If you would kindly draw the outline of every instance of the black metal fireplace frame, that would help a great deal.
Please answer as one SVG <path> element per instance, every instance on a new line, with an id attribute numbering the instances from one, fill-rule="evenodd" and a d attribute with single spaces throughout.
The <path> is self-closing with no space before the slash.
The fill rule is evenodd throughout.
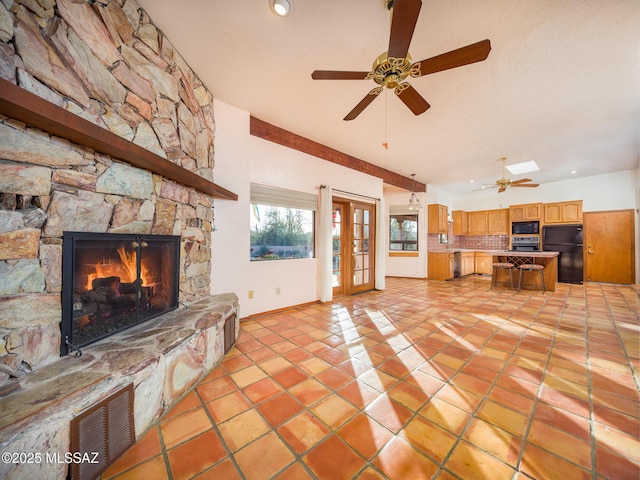
<path id="1" fill-rule="evenodd" d="M 137 244 L 137 252 L 138 272 L 141 255 L 140 250 L 146 241 L 164 241 L 174 249 L 172 253 L 176 259 L 176 271 L 173 277 L 172 291 L 176 292 L 174 304 L 168 309 L 158 314 L 150 316 L 117 331 L 122 331 L 139 324 L 144 323 L 159 315 L 175 310 L 178 306 L 180 251 L 181 236 L 107 233 L 84 232 L 64 231 L 63 236 L 62 279 L 62 310 L 60 355 L 64 356 L 76 352 L 76 356 L 81 355 L 80 347 L 93 343 L 108 336 L 113 335 L 116 331 L 90 341 L 81 345 L 75 345 L 73 337 L 73 317 L 74 305 L 73 305 L 75 261 L 74 249 L 76 241 L 83 240 L 133 242 Z"/>

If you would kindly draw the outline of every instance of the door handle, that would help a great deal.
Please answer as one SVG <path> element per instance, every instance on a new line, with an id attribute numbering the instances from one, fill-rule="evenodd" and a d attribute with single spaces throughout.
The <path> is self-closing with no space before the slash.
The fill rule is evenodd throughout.
<path id="1" fill-rule="evenodd" d="M 588 249 L 588 254 L 593 254 L 596 253 L 592 250 Z"/>

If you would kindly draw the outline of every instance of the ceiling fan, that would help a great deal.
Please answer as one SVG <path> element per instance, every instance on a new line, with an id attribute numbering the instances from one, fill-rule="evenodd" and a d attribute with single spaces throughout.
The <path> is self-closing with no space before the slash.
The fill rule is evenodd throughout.
<path id="1" fill-rule="evenodd" d="M 354 120 L 385 88 L 394 89 L 396 94 L 415 115 L 425 112 L 430 106 L 424 98 L 408 83 L 404 81 L 408 76 L 417 77 L 485 60 L 492 48 L 488 39 L 418 62 L 412 62 L 408 51 L 422 4 L 422 0 L 383 0 L 386 7 L 391 13 L 391 27 L 388 51 L 380 55 L 374 62 L 371 71 L 344 71 L 316 70 L 311 75 L 314 80 L 372 80 L 379 85 L 371 90 L 343 120 Z"/>
<path id="2" fill-rule="evenodd" d="M 490 188 L 499 188 L 497 193 L 502 193 L 509 187 L 538 187 L 540 184 L 526 183 L 533 181 L 527 178 L 513 181 L 510 179 L 506 178 L 505 170 L 506 162 L 507 157 L 501 157 L 499 160 L 503 162 L 502 170 L 503 172 L 502 178 L 498 180 L 493 184 L 483 185 L 481 189 L 476 190 L 482 190 Z"/>

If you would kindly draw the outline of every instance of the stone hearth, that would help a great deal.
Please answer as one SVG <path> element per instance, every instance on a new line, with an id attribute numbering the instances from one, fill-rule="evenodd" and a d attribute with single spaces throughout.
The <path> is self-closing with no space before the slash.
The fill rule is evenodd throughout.
<path id="1" fill-rule="evenodd" d="M 68 356 L 12 384 L 10 394 L 0 399 L 0 452 L 21 452 L 63 454 L 69 451 L 69 425 L 73 417 L 130 383 L 135 385 L 134 417 L 136 434 L 140 435 L 174 402 L 207 373 L 224 356 L 224 325 L 227 320 L 237 316 L 238 302 L 234 293 L 213 296 L 157 318 L 153 321 L 138 325 L 87 347 L 81 357 Z M 44 463 L 0 464 L 0 478 L 65 478 L 68 465 Z M 235 321 L 235 339 L 239 333 L 239 322 Z"/>

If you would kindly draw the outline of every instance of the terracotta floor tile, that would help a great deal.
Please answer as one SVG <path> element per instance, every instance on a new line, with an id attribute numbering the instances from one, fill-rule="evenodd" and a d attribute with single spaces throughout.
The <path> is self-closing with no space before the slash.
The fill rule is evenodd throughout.
<path id="1" fill-rule="evenodd" d="M 308 378 L 308 375 L 301 370 L 297 367 L 291 367 L 287 369 L 277 373 L 271 377 L 278 382 L 282 387 L 287 388 L 293 387 L 295 385 L 300 383 Z"/>
<path id="2" fill-rule="evenodd" d="M 490 400 L 496 403 L 525 415 L 530 415 L 533 409 L 535 402 L 534 398 L 522 395 L 519 394 L 505 388 L 496 385 L 491 391 L 487 397 Z"/>
<path id="3" fill-rule="evenodd" d="M 410 445 L 400 437 L 396 437 L 383 448 L 383 449 L 376 457 L 373 462 L 376 467 L 385 474 L 388 479 L 402 479 L 423 480 L 432 479 L 435 474 L 438 470 L 438 466 L 423 455 L 418 452 Z"/>
<path id="4" fill-rule="evenodd" d="M 351 479 L 356 472 L 364 465 L 364 460 L 353 451 L 349 446 L 336 436 L 332 435 L 303 457 L 303 460 L 319 480 L 344 480 Z"/>
<path id="5" fill-rule="evenodd" d="M 533 420 L 531 428 L 528 437 L 528 441 L 554 454 L 570 461 L 586 469 L 591 469 L 591 445 L 589 440 L 579 439 L 560 430 L 539 421 Z"/>
<path id="6" fill-rule="evenodd" d="M 306 411 L 288 421 L 277 430 L 280 434 L 297 454 L 301 455 L 308 451 L 316 445 L 331 432 L 317 417 Z"/>
<path id="7" fill-rule="evenodd" d="M 353 380 L 353 377 L 342 370 L 336 367 L 331 367 L 327 369 L 316 375 L 316 379 L 317 379 L 330 388 L 334 390 L 340 388 L 348 383 Z"/>
<path id="8" fill-rule="evenodd" d="M 475 419 L 465 432 L 463 438 L 473 445 L 474 445 L 496 457 L 513 468 L 517 467 L 518 459 L 522 444 L 522 440 L 499 428 L 482 420 Z"/>
<path id="9" fill-rule="evenodd" d="M 386 395 L 382 395 L 369 405 L 364 411 L 379 423 L 391 431 L 396 434 L 400 431 L 412 415 L 411 411 L 396 401 L 391 399 Z"/>
<path id="10" fill-rule="evenodd" d="M 313 480 L 313 478 L 303 466 L 299 463 L 296 463 L 289 467 L 283 472 L 275 477 L 274 478 L 278 480 Z"/>
<path id="11" fill-rule="evenodd" d="M 232 381 L 230 377 L 220 377 L 205 383 L 199 384 L 197 385 L 196 390 L 204 402 L 209 402 L 237 390 L 236 384 Z"/>
<path id="12" fill-rule="evenodd" d="M 212 429 L 168 451 L 168 457 L 173 479 L 185 479 L 190 478 L 222 460 L 226 455 L 226 451 L 217 435 Z"/>
<path id="13" fill-rule="evenodd" d="M 254 383 L 243 389 L 243 393 L 248 397 L 251 402 L 258 404 L 278 394 L 283 390 L 281 386 L 275 382 L 270 378 L 265 378 Z"/>
<path id="14" fill-rule="evenodd" d="M 312 355 L 311 357 L 297 363 L 300 368 L 309 375 L 314 376 L 330 368 L 331 366 L 330 364 L 319 358 Z"/>
<path id="15" fill-rule="evenodd" d="M 596 446 L 596 460 L 598 468 L 598 472 L 605 478 L 620 480 L 637 480 L 640 476 L 640 463 L 624 457 L 604 447 Z"/>
<path id="16" fill-rule="evenodd" d="M 257 408 L 258 410 L 267 421 L 274 427 L 276 427 L 284 422 L 288 420 L 299 412 L 304 408 L 294 397 L 287 393 L 283 393 L 265 402 Z"/>
<path id="17" fill-rule="evenodd" d="M 426 454 L 432 459 L 434 459 L 441 463 L 448 454 L 456 441 L 456 437 L 428 420 L 420 416 L 416 416 L 402 429 L 401 436 L 418 450 Z"/>
<path id="18" fill-rule="evenodd" d="M 212 428 L 211 422 L 204 408 L 202 407 L 197 409 L 191 410 L 183 414 L 161 422 L 160 427 L 164 444 L 166 448 L 171 448 L 183 442 Z"/>
<path id="19" fill-rule="evenodd" d="M 354 405 L 359 409 L 364 409 L 380 396 L 380 392 L 367 384 L 356 380 L 346 385 L 337 391 L 336 393 Z"/>
<path id="20" fill-rule="evenodd" d="M 162 453 L 158 428 L 156 427 L 151 429 L 138 441 L 110 466 L 106 469 L 102 476 L 106 479 L 112 477 L 152 458 Z"/>
<path id="21" fill-rule="evenodd" d="M 331 393 L 331 391 L 320 382 L 313 378 L 310 378 L 287 390 L 304 405 L 308 407 L 314 404 Z"/>
<path id="22" fill-rule="evenodd" d="M 230 374 L 230 376 L 232 379 L 240 389 L 244 388 L 254 383 L 267 377 L 268 375 L 261 369 L 257 365 L 253 365 L 248 367 L 241 370 L 236 371 Z"/>
<path id="23" fill-rule="evenodd" d="M 357 413 L 357 409 L 338 395 L 332 394 L 319 402 L 311 408 L 312 412 L 326 424 L 332 428 L 336 429 L 356 413 Z"/>
<path id="24" fill-rule="evenodd" d="M 294 456 L 284 443 L 280 440 L 275 432 L 270 432 L 244 448 L 235 454 L 238 465 L 248 480 L 267 480 L 275 477 L 278 472 L 282 471 L 295 460 Z"/>
<path id="25" fill-rule="evenodd" d="M 484 480 L 489 478 L 493 480 L 512 480 L 515 470 L 497 460 L 478 448 L 465 442 L 460 442 L 455 448 L 446 463 L 445 467 L 466 480 Z"/>
<path id="26" fill-rule="evenodd" d="M 552 425 L 556 428 L 575 437 L 580 438 L 585 441 L 589 440 L 591 433 L 591 422 L 585 418 L 568 411 L 559 409 L 544 403 L 540 402 L 535 412 L 535 420 L 547 425 Z"/>
<path id="27" fill-rule="evenodd" d="M 189 391 L 183 398 L 179 400 L 177 404 L 164 414 L 163 419 L 165 420 L 179 415 L 185 412 L 194 408 L 202 406 L 200 399 L 194 390 Z"/>
<path id="28" fill-rule="evenodd" d="M 243 394 L 239 392 L 234 392 L 232 393 L 208 403 L 205 406 L 216 423 L 221 423 L 250 408 L 252 405 L 248 402 Z"/>
<path id="29" fill-rule="evenodd" d="M 382 393 L 395 384 L 400 380 L 376 369 L 373 369 L 359 376 L 358 375 L 358 380 L 367 384 Z"/>
<path id="30" fill-rule="evenodd" d="M 471 415 L 449 403 L 438 398 L 433 398 L 420 410 L 420 414 L 435 424 L 456 435 L 458 435 L 468 423 Z"/>
<path id="31" fill-rule="evenodd" d="M 235 371 L 243 369 L 251 365 L 253 365 L 253 361 L 245 355 L 237 355 L 237 356 L 225 359 L 222 363 L 222 367 L 229 373 L 235 372 Z"/>
<path id="32" fill-rule="evenodd" d="M 394 400 L 400 403 L 413 411 L 417 411 L 426 403 L 429 398 L 429 396 L 421 390 L 404 381 L 399 382 L 388 390 L 387 395 Z"/>
<path id="33" fill-rule="evenodd" d="M 251 359 L 255 363 L 261 363 L 267 360 L 272 359 L 277 357 L 279 358 L 277 353 L 267 347 L 262 347 L 262 348 L 246 353 L 247 357 Z"/>
<path id="34" fill-rule="evenodd" d="M 527 444 L 521 463 L 521 471 L 532 478 L 550 479 L 557 478 L 558 472 L 562 472 L 562 480 L 591 480 L 592 478 L 590 471 L 581 468 L 533 444 Z"/>
<path id="35" fill-rule="evenodd" d="M 604 407 L 600 405 L 594 405 L 594 415 L 595 421 L 602 425 L 610 427 L 640 439 L 640 418 L 630 416 L 612 409 Z"/>
<path id="36" fill-rule="evenodd" d="M 470 392 L 450 384 L 446 384 L 437 392 L 436 397 L 449 403 L 469 413 L 473 413 L 481 402 L 482 398 Z"/>
<path id="37" fill-rule="evenodd" d="M 370 460 L 394 435 L 387 429 L 383 427 L 367 415 L 361 413 L 354 417 L 342 427 L 338 430 L 337 434 L 346 442 L 363 456 Z"/>
<path id="38" fill-rule="evenodd" d="M 509 432 L 518 437 L 523 438 L 529 422 L 529 417 L 516 412 L 512 410 L 487 400 L 479 409 L 476 416 Z"/>
<path id="39" fill-rule="evenodd" d="M 275 357 L 265 361 L 258 364 L 260 368 L 270 375 L 274 374 L 292 367 L 292 363 L 285 358 L 280 356 Z"/>
<path id="40" fill-rule="evenodd" d="M 223 438 L 231 450 L 235 452 L 249 443 L 268 432 L 270 428 L 255 409 L 251 409 L 240 414 L 225 422 L 218 425 L 218 428 Z"/>
<path id="41" fill-rule="evenodd" d="M 242 478 L 231 460 L 227 458 L 227 459 L 214 466 L 194 477 L 194 480 L 218 480 L 222 479 L 227 480 L 242 480 Z"/>
<path id="42" fill-rule="evenodd" d="M 639 465 L 640 465 L 640 442 L 637 437 L 630 436 L 622 432 L 605 427 L 599 424 L 595 425 L 596 442 L 598 446 L 607 448 L 616 454 L 627 458 Z"/>
<path id="43" fill-rule="evenodd" d="M 169 477 L 166 468 L 163 456 L 157 456 L 123 473 L 117 477 L 117 480 L 137 480 L 142 479 L 167 480 Z M 103 478 L 108 478 L 103 475 Z"/>

